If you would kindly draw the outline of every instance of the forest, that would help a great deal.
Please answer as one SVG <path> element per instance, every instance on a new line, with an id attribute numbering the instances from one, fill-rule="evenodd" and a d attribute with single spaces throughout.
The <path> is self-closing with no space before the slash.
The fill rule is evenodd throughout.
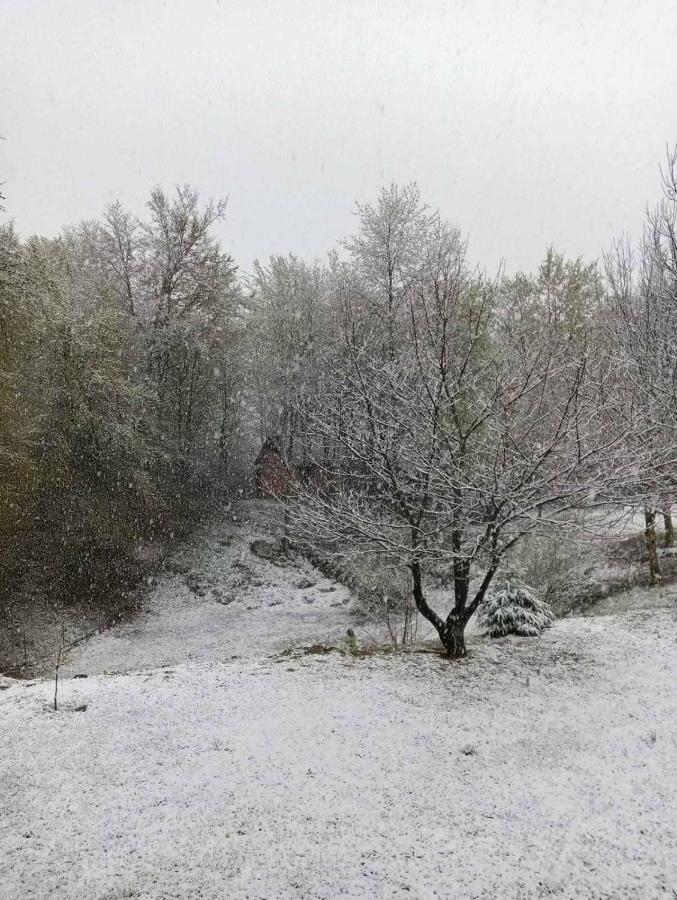
<path id="1" fill-rule="evenodd" d="M 214 236 L 214 225 L 228 213 L 225 201 L 203 201 L 191 187 L 152 191 L 142 219 L 113 203 L 98 220 L 67 227 L 57 238 L 18 237 L 10 220 L 0 230 L 0 531 L 5 615 L 47 591 L 57 605 L 75 592 L 96 603 L 101 584 L 118 577 L 142 540 L 171 542 L 232 497 L 252 496 L 254 460 L 264 440 L 274 439 L 289 471 L 316 473 L 293 478 L 285 492 L 287 536 L 308 550 L 367 558 L 376 571 L 404 573 L 405 594 L 434 629 L 451 657 L 465 654 L 464 627 L 518 544 L 528 535 L 564 533 L 602 511 L 642 510 L 645 518 L 646 559 L 651 582 L 660 581 L 657 523 L 670 547 L 677 447 L 677 155 L 673 150 L 661 170 L 663 197 L 647 214 L 638 244 L 618 235 L 598 262 L 566 258 L 550 246 L 534 273 L 487 272 L 469 258 L 467 237 L 424 200 L 415 184 L 384 187 L 373 203 L 356 204 L 356 231 L 330 251 L 325 262 L 274 255 L 245 275 Z M 426 600 L 427 571 L 448 573 L 451 601 L 438 613 Z"/>

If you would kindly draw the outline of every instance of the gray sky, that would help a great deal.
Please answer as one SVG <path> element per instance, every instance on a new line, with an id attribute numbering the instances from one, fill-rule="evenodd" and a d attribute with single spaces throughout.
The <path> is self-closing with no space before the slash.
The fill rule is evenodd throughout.
<path id="1" fill-rule="evenodd" d="M 569 255 L 597 256 L 620 231 L 637 232 L 646 203 L 658 198 L 658 168 L 667 142 L 677 142 L 677 3 L 654 0 L 573 0 L 517 2 L 481 0 L 323 2 L 319 0 L 194 0 L 190 2 L 147 0 L 0 0 L 0 179 L 5 180 L 6 208 L 22 233 L 54 234 L 62 225 L 97 215 L 115 198 L 139 213 L 152 186 L 189 182 L 204 195 L 229 196 L 229 213 L 219 235 L 243 268 L 250 269 L 252 258 L 290 250 L 306 256 L 321 255 L 354 227 L 354 200 L 371 200 L 385 182 L 417 180 L 426 199 L 469 234 L 471 258 L 492 269 L 503 256 L 510 270 L 534 267 L 550 242 Z"/>

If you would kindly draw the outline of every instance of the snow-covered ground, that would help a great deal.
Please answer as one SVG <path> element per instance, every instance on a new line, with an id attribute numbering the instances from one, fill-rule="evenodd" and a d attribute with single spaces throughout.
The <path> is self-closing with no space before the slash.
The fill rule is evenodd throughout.
<path id="1" fill-rule="evenodd" d="M 349 627 L 356 625 L 350 610 L 350 591 L 326 578 L 303 559 L 273 562 L 250 553 L 252 540 L 273 540 L 275 506 L 264 501 L 236 504 L 220 523 L 209 525 L 198 531 L 187 545 L 167 562 L 168 571 L 155 582 L 144 604 L 144 612 L 129 623 L 106 631 L 69 652 L 64 672 L 68 674 L 85 673 L 123 672 L 187 662 L 194 663 L 265 655 L 307 642 L 343 640 Z"/>
<path id="2" fill-rule="evenodd" d="M 247 547 L 256 522 L 213 527 L 174 561 L 175 575 L 158 584 L 144 618 L 98 637 L 72 654 L 69 671 L 90 675 L 61 682 L 59 712 L 50 709 L 54 683 L 0 680 L 0 898 L 19 898 L 429 898 L 645 898 L 677 896 L 677 595 L 673 587 L 610 599 L 602 615 L 561 620 L 540 639 L 470 639 L 470 658 L 452 665 L 432 652 L 374 655 L 279 653 L 286 647 L 341 638 L 352 621 L 346 594 L 310 569 L 253 561 Z"/>

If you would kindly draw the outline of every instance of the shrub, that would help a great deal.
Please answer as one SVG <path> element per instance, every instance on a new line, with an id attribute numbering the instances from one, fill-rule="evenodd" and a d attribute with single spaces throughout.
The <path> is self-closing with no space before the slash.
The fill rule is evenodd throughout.
<path id="1" fill-rule="evenodd" d="M 490 637 L 499 637 L 511 634 L 526 636 L 537 636 L 554 621 L 555 617 L 549 606 L 526 588 L 508 583 L 487 595 L 478 608 L 478 625 Z"/>

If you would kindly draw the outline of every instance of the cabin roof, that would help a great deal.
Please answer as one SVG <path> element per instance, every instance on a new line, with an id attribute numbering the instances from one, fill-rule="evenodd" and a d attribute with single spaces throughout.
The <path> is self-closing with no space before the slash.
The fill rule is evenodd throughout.
<path id="1" fill-rule="evenodd" d="M 264 442 L 256 458 L 255 462 L 259 462 L 266 456 L 272 453 L 283 459 L 282 452 L 276 439 L 272 437 L 268 437 Z"/>

